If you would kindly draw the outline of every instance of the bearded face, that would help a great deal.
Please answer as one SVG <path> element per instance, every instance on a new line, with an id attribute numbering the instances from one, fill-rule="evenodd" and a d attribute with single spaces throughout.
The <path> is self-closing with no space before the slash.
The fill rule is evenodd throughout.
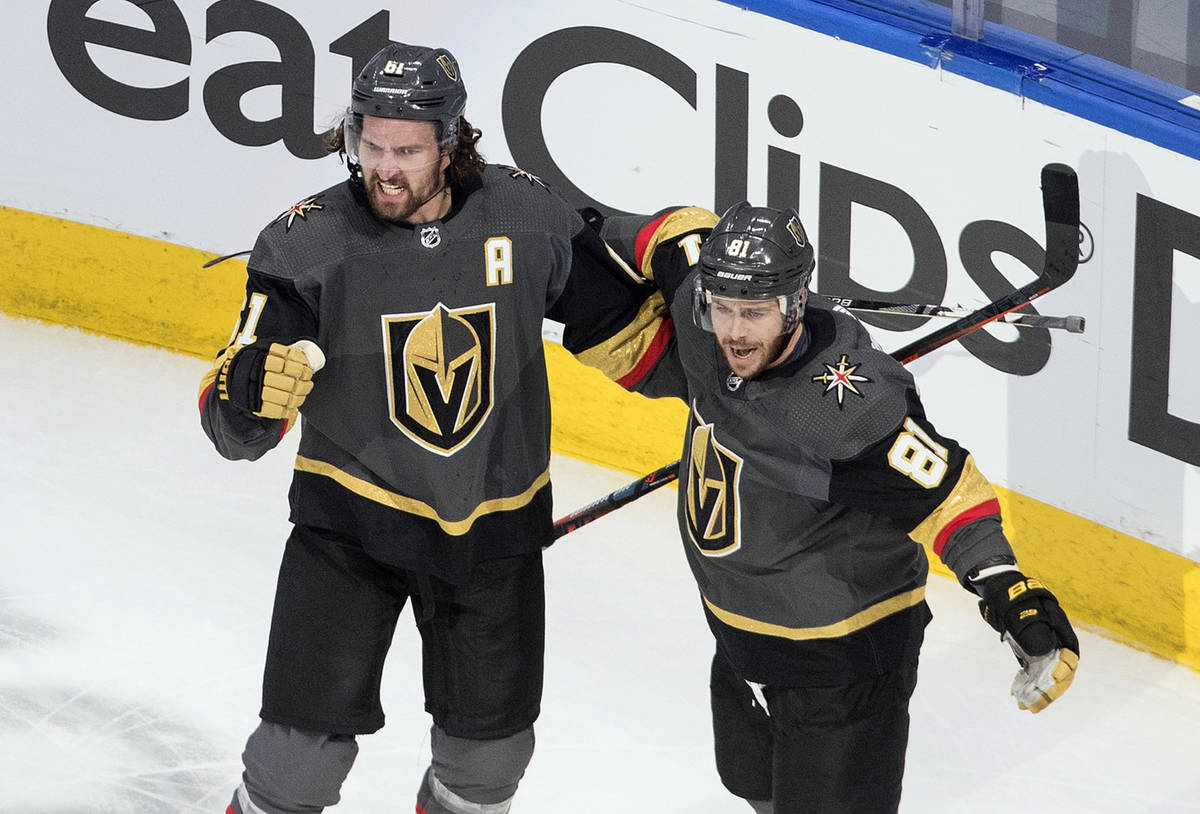
<path id="1" fill-rule="evenodd" d="M 391 222 L 420 223 L 438 219 L 448 207 L 449 191 L 445 184 L 445 171 L 451 159 L 439 146 L 435 122 L 364 116 L 358 148 L 358 162 L 362 170 L 364 186 L 371 209 L 379 219 Z"/>

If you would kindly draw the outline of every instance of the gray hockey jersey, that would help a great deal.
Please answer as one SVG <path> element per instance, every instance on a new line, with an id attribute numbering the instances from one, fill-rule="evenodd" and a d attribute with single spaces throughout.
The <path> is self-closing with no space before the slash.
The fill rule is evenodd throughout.
<path id="1" fill-rule="evenodd" d="M 609 359 L 609 374 L 629 388 L 653 396 L 677 396 L 688 404 L 690 417 L 680 460 L 678 522 L 687 558 L 718 645 L 743 678 L 774 685 L 835 684 L 880 673 L 917 657 L 929 613 L 923 594 L 929 563 L 918 541 L 926 543 L 961 576 L 988 557 L 1012 555 L 1000 529 L 997 497 L 964 448 L 937 432 L 928 420 L 909 372 L 874 345 L 861 323 L 820 296 L 811 294 L 803 325 L 808 340 L 794 357 L 748 381 L 733 377 L 713 336 L 692 323 L 692 291 L 699 245 L 717 219 L 710 213 L 685 207 L 646 217 L 608 219 L 601 234 L 645 281 L 643 305 L 624 309 L 643 339 L 637 360 L 620 362 L 629 334 L 598 344 L 580 358 Z"/>
<path id="2" fill-rule="evenodd" d="M 247 297 L 235 335 L 201 385 L 202 425 L 222 456 L 255 459 L 274 446 L 289 428 L 284 421 L 252 416 L 223 399 L 217 382 L 223 362 L 240 346 L 263 339 L 289 344 L 305 337 L 318 343 L 327 360 L 301 410 L 301 436 L 290 495 L 291 521 L 345 534 L 382 561 L 457 581 L 477 560 L 535 550 L 548 542 L 551 529 L 549 470 L 549 401 L 541 334 L 542 318 L 546 314 L 571 326 L 566 345 L 593 342 L 592 330 L 603 330 L 604 316 L 592 314 L 588 284 L 610 272 L 613 261 L 599 239 L 561 199 L 528 173 L 491 165 L 480 176 L 453 190 L 451 211 L 441 220 L 413 226 L 382 222 L 373 216 L 358 185 L 347 181 L 296 203 L 261 232 L 248 263 Z"/>

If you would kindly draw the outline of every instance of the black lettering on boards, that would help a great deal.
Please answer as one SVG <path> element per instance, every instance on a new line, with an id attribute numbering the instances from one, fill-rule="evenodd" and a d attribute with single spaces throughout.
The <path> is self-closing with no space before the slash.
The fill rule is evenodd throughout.
<path id="1" fill-rule="evenodd" d="M 190 35 L 183 15 L 173 0 L 161 0 L 151 3 L 128 3 L 147 16 L 152 27 L 147 30 L 87 16 L 88 12 L 99 0 L 51 0 L 47 15 L 47 37 L 53 58 L 64 78 L 83 96 L 94 103 L 119 115 L 141 120 L 164 121 L 183 115 L 188 109 L 188 78 L 164 87 L 139 87 L 121 83 L 104 73 L 87 52 L 89 44 L 109 47 L 189 66 L 192 55 Z"/>

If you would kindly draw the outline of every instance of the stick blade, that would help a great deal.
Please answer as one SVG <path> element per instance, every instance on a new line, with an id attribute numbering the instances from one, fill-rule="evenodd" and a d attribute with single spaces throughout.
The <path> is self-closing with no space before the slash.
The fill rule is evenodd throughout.
<path id="1" fill-rule="evenodd" d="M 1073 276 L 1078 266 L 1079 248 L 1079 204 L 1078 181 L 1075 171 L 1065 164 L 1053 163 L 1043 166 L 1041 180 L 1046 233 L 1046 260 L 1039 281 L 1049 290 L 1060 286 Z"/>

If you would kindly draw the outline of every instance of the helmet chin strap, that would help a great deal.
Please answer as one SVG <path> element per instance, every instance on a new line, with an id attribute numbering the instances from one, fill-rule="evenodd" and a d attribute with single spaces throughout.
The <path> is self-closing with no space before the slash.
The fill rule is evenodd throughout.
<path id="1" fill-rule="evenodd" d="M 422 207 L 444 191 L 448 191 L 448 187 L 445 182 L 445 172 L 443 172 L 441 176 L 441 181 L 438 187 L 428 196 L 419 203 L 413 212 L 419 211 Z"/>
<path id="2" fill-rule="evenodd" d="M 448 190 L 448 186 L 446 183 L 446 170 L 442 170 L 439 176 L 439 185 L 433 192 L 419 203 L 414 210 L 414 212 L 419 210 L 430 201 L 443 192 Z M 443 152 L 440 144 L 438 161 L 441 161 L 442 156 L 451 154 Z"/>

